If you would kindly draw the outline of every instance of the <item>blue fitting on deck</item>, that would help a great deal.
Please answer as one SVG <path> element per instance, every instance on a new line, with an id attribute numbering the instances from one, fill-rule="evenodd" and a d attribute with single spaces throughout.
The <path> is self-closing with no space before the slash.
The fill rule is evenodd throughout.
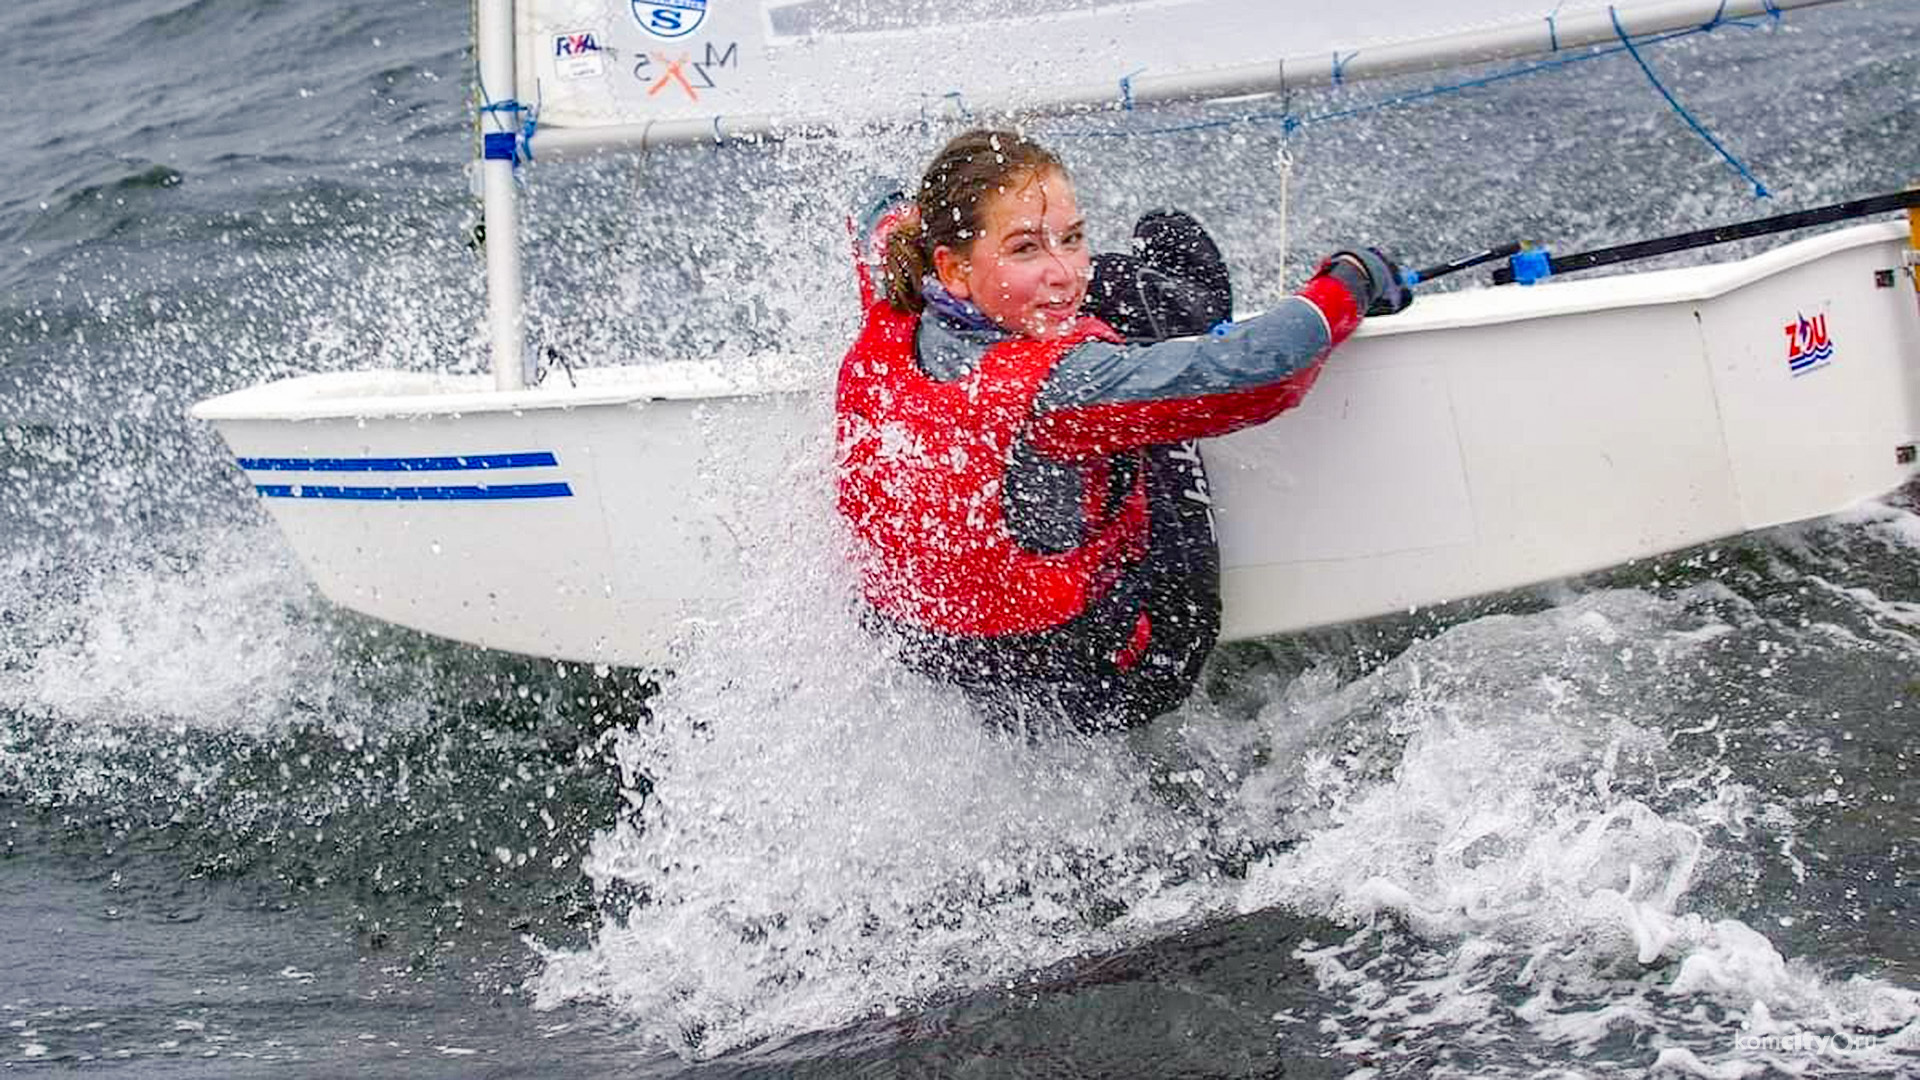
<path id="1" fill-rule="evenodd" d="M 1525 250 L 1510 257 L 1509 264 L 1515 283 L 1522 285 L 1531 285 L 1552 275 L 1550 252 L 1545 247 Z"/>
<path id="2" fill-rule="evenodd" d="M 487 160 L 498 160 L 515 161 L 517 157 L 517 148 L 518 136 L 513 132 L 488 132 L 483 137 L 483 158 Z"/>

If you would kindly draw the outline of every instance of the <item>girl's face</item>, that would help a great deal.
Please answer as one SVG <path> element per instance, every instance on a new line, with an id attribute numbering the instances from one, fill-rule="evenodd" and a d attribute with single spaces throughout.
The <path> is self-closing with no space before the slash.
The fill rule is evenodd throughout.
<path id="1" fill-rule="evenodd" d="M 981 231 L 962 252 L 942 245 L 934 251 L 935 272 L 943 287 L 956 298 L 968 301 L 1008 331 L 1042 339 L 1058 338 L 1069 331 L 1077 317 L 1091 276 L 1091 260 L 1084 233 L 1084 225 L 1070 181 L 1056 169 L 1013 176 L 1005 187 L 989 196 L 981 214 Z"/>

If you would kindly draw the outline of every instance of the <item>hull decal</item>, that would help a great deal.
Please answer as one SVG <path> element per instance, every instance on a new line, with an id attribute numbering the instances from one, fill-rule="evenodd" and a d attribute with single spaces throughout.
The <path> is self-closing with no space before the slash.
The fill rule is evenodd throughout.
<path id="1" fill-rule="evenodd" d="M 237 460 L 243 470 L 256 471 L 347 472 L 429 472 L 521 468 L 557 466 L 557 459 L 551 451 L 448 456 L 406 457 L 296 458 L 242 457 Z"/>
<path id="2" fill-rule="evenodd" d="M 570 497 L 573 493 L 569 484 L 562 482 L 524 484 L 412 486 L 352 486 L 297 484 L 256 484 L 255 491 L 263 497 L 376 501 L 477 501 Z"/>

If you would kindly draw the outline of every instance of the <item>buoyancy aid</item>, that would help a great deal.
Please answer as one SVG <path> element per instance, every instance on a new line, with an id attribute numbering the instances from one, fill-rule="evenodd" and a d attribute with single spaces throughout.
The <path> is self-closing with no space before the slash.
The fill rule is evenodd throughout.
<path id="1" fill-rule="evenodd" d="M 1118 335 L 1098 319 L 1084 316 L 1067 335 L 1054 340 L 1012 339 L 989 347 L 969 376 L 948 383 L 926 377 L 915 360 L 915 339 L 919 316 L 901 313 L 882 300 L 868 304 L 862 333 L 842 363 L 837 394 L 839 508 L 853 529 L 866 599 L 882 614 L 925 629 L 968 638 L 1042 632 L 1072 620 L 1102 596 L 1125 566 L 1145 555 L 1149 517 L 1144 470 L 1134 468 L 1131 488 L 1113 493 L 1105 458 L 1082 464 L 1087 527 L 1080 546 L 1054 555 L 1022 548 L 1006 525 L 1004 476 L 1015 446 L 1030 422 L 1039 389 L 1064 353 L 1088 340 L 1118 341 Z"/>

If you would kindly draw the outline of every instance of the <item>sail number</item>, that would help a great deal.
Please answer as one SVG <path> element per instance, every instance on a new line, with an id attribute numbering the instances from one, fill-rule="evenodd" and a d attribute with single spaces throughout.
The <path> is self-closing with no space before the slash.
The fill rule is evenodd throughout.
<path id="1" fill-rule="evenodd" d="M 683 94 L 688 100 L 698 102 L 700 90 L 718 89 L 716 75 L 726 69 L 737 69 L 739 65 L 738 43 L 728 43 L 722 48 L 710 42 L 704 45 L 704 59 L 694 61 L 692 53 L 682 53 L 676 56 L 663 53 L 640 54 L 632 69 L 633 77 L 647 85 L 647 97 L 656 97 L 664 93 L 676 98 Z"/>

